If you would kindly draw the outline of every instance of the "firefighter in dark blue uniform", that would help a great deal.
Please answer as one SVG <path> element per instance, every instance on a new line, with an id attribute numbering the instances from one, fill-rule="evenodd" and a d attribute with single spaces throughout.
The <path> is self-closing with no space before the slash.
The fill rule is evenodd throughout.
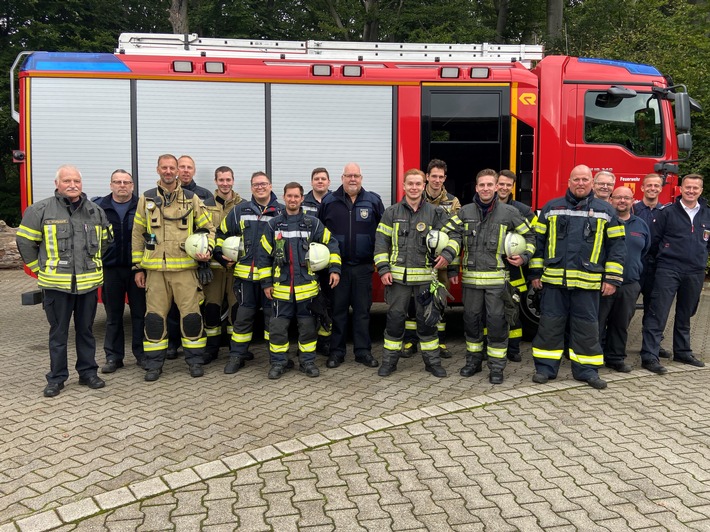
<path id="1" fill-rule="evenodd" d="M 497 191 L 498 201 L 509 205 L 517 209 L 526 220 L 531 228 L 533 227 L 536 219 L 535 214 L 529 206 L 513 199 L 512 192 L 517 178 L 516 174 L 509 170 L 501 170 L 498 177 L 497 186 Z M 516 363 L 521 361 L 520 348 L 523 332 L 520 315 L 518 315 L 516 322 L 510 327 L 508 343 L 507 359 Z M 519 290 L 521 295 L 521 299 L 525 298 L 525 292 L 527 292 L 526 275 L 527 271 L 527 266 L 514 266 L 506 261 L 506 266 L 510 276 L 510 284 Z"/>
<path id="2" fill-rule="evenodd" d="M 710 246 L 710 208 L 705 200 L 701 198 L 703 179 L 698 173 L 684 176 L 681 185 L 681 196 L 658 214 L 652 228 L 652 241 L 650 253 L 655 256 L 656 272 L 654 285 L 648 312 L 643 315 L 643 340 L 641 352 L 642 364 L 645 369 L 658 374 L 666 373 L 666 368 L 659 363 L 659 349 L 661 338 L 674 298 L 677 298 L 673 334 L 673 360 L 702 368 L 705 364 L 695 356 L 690 346 L 690 319 L 696 313 L 704 280 Z"/>
<path id="3" fill-rule="evenodd" d="M 329 368 L 336 368 L 345 360 L 348 316 L 350 306 L 353 310 L 353 349 L 356 361 L 370 367 L 378 366 L 377 360 L 372 356 L 369 327 L 372 298 L 372 277 L 374 270 L 374 247 L 376 231 L 384 210 L 384 206 L 379 195 L 362 189 L 362 176 L 359 165 L 349 162 L 343 170 L 342 179 L 343 185 L 323 200 L 320 213 L 320 218 L 338 242 L 342 261 L 341 277 L 337 290 L 332 291 L 332 317 L 333 323 L 329 358 L 326 364 Z"/>
<path id="4" fill-rule="evenodd" d="M 104 283 L 102 289 L 102 298 L 107 317 L 104 344 L 106 363 L 102 368 L 102 373 L 112 373 L 124 366 L 124 358 L 125 352 L 123 318 L 126 297 L 128 301 L 132 326 L 132 351 L 138 365 L 142 366 L 144 357 L 143 342 L 144 320 L 146 309 L 145 290 L 135 284 L 135 273 L 132 269 L 132 230 L 138 199 L 134 192 L 134 185 L 132 177 L 127 171 L 118 169 L 112 173 L 110 180 L 111 194 L 95 201 L 104 211 L 113 229 L 114 241 L 107 251 L 103 259 L 104 269 Z"/>
<path id="5" fill-rule="evenodd" d="M 271 178 L 263 172 L 255 172 L 251 177 L 252 201 L 245 201 L 235 206 L 222 221 L 217 231 L 217 243 L 215 249 L 215 259 L 231 266 L 222 255 L 221 245 L 229 236 L 241 236 L 244 243 L 244 254 L 234 266 L 234 283 L 233 288 L 237 298 L 238 307 L 233 325 L 233 331 L 231 336 L 229 357 L 224 369 L 225 374 L 233 374 L 243 367 L 246 361 L 253 358 L 248 349 L 252 340 L 254 324 L 258 310 L 262 307 L 264 316 L 264 340 L 269 340 L 269 323 L 271 315 L 271 301 L 265 297 L 260 285 L 258 267 L 256 262 L 257 251 L 260 247 L 260 241 L 269 220 L 279 215 L 283 208 L 272 191 Z"/>
<path id="6" fill-rule="evenodd" d="M 607 202 L 595 198 L 592 189 L 592 173 L 588 166 L 580 165 L 572 170 L 566 195 L 549 201 L 543 208 L 535 224 L 537 239 L 535 254 L 530 263 L 530 276 L 533 287 L 538 290 L 544 289 L 542 293 L 540 325 L 532 346 L 536 372 L 532 381 L 541 384 L 556 378 L 565 346 L 565 329 L 569 320 L 570 334 L 569 356 L 571 361 L 573 377 L 597 389 L 604 389 L 607 383 L 598 376 L 598 367 L 603 364 L 603 355 L 599 340 L 599 328 L 598 323 L 600 295 L 612 295 L 623 280 L 623 265 L 626 253 L 624 226 L 620 223 L 612 206 Z"/>
<path id="7" fill-rule="evenodd" d="M 321 266 L 328 266 L 331 289 L 338 285 L 340 274 L 340 259 L 337 242 L 332 238 L 329 230 L 318 219 L 302 213 L 303 189 L 299 183 L 291 182 L 284 186 L 284 211 L 267 224 L 261 239 L 257 260 L 261 285 L 267 298 L 272 301 L 273 313 L 270 323 L 269 349 L 271 366 L 268 375 L 268 379 L 279 379 L 289 367 L 288 362 L 289 341 L 288 329 L 292 319 L 297 318 L 298 332 L 299 369 L 310 377 L 317 377 L 320 373 L 315 363 L 315 356 L 317 337 L 317 324 L 312 305 L 320 290 L 315 267 L 311 270 L 311 246 L 317 244 L 324 246 L 325 256 Z"/>
<path id="8" fill-rule="evenodd" d="M 311 191 L 305 195 L 301 207 L 304 213 L 314 217 L 318 217 L 323 200 L 332 193 L 329 191 L 330 183 L 330 177 L 327 169 L 323 167 L 317 167 L 311 171 Z M 318 331 L 317 352 L 324 356 L 329 356 L 332 329 L 330 330 L 320 327 Z M 329 274 L 327 270 L 323 270 L 318 273 L 319 280 L 321 287 L 321 292 L 325 297 L 328 304 L 328 309 L 331 310 L 332 294 L 329 285 Z"/>

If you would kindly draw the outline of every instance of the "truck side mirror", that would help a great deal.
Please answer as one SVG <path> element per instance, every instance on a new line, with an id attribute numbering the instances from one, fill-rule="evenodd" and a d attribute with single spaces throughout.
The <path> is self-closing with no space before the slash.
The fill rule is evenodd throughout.
<path id="1" fill-rule="evenodd" d="M 691 124 L 690 109 L 690 99 L 688 94 L 684 92 L 675 93 L 675 120 L 676 128 L 679 133 L 686 133 L 690 131 Z"/>

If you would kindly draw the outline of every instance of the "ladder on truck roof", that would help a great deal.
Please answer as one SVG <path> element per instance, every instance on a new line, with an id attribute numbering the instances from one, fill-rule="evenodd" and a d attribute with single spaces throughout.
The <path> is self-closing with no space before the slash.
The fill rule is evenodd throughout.
<path id="1" fill-rule="evenodd" d="M 445 62 L 506 63 L 519 61 L 529 68 L 532 62 L 543 59 L 543 45 L 465 44 L 444 44 L 330 41 L 283 41 L 248 39 L 201 38 L 196 34 L 183 34 L 122 33 L 119 38 L 119 43 L 116 53 L 148 55 L 169 55 L 285 59 L 298 60 L 357 61 L 391 61 L 416 63 Z"/>

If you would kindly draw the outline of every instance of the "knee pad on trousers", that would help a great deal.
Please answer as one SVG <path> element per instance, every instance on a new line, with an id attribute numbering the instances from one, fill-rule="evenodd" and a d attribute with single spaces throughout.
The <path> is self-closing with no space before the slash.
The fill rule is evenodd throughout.
<path id="1" fill-rule="evenodd" d="M 195 313 L 191 313 L 182 318 L 182 322 L 183 332 L 186 338 L 195 338 L 201 336 L 202 332 L 202 319 L 200 314 Z"/>
<path id="2" fill-rule="evenodd" d="M 148 341 L 156 342 L 162 339 L 165 333 L 165 318 L 153 312 L 148 312 L 145 317 L 145 336 Z"/>
<path id="3" fill-rule="evenodd" d="M 208 303 L 204 305 L 203 310 L 205 324 L 209 327 L 218 327 L 221 322 L 221 305 L 214 303 Z"/>

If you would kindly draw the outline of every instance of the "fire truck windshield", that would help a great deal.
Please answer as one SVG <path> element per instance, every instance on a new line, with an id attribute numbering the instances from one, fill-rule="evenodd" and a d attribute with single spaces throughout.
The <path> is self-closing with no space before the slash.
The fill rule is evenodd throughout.
<path id="1" fill-rule="evenodd" d="M 639 93 L 635 96 L 630 98 L 609 99 L 603 91 L 589 91 L 585 96 L 585 142 L 592 144 L 618 144 L 624 146 L 636 155 L 658 157 L 663 155 L 664 147 L 663 125 L 658 100 L 649 93 Z"/>

